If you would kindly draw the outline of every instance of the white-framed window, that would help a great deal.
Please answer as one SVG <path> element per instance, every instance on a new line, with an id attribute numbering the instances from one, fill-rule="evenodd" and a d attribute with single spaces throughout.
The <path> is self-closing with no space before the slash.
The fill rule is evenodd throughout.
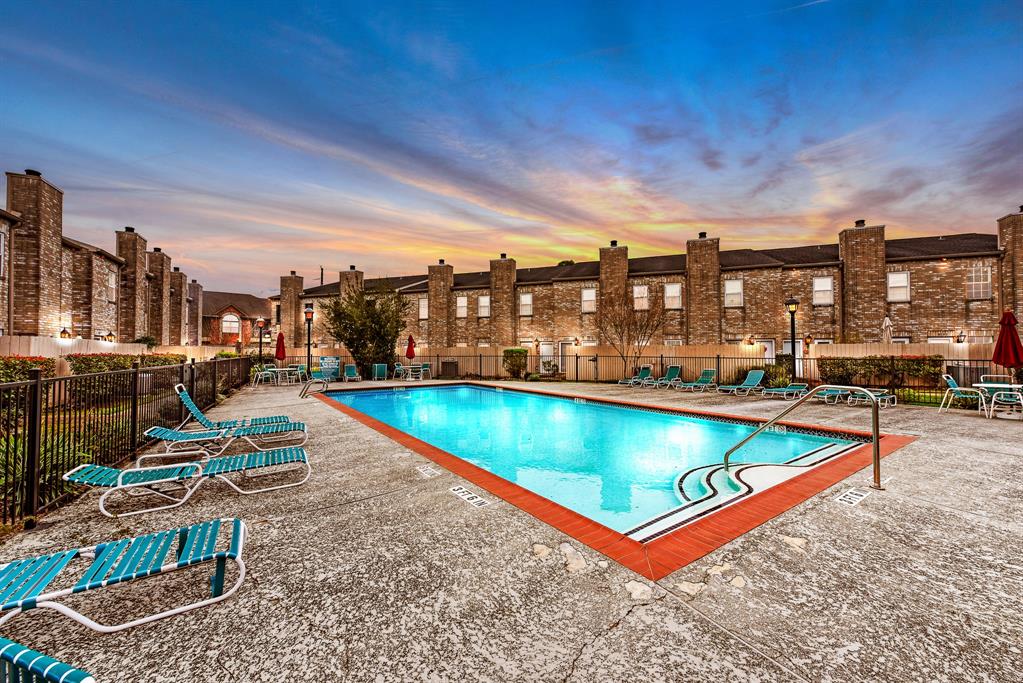
<path id="1" fill-rule="evenodd" d="M 907 271 L 899 271 L 897 272 L 889 272 L 887 275 L 887 300 L 890 302 L 910 302 L 910 273 Z"/>
<path id="2" fill-rule="evenodd" d="M 724 307 L 729 308 L 738 308 L 743 306 L 743 279 L 726 279 L 724 282 Z"/>
<path id="3" fill-rule="evenodd" d="M 593 287 L 581 288 L 581 313 L 592 313 L 596 311 L 596 299 L 597 289 Z"/>
<path id="4" fill-rule="evenodd" d="M 418 320 L 427 320 L 429 317 L 429 301 L 427 297 L 423 297 L 418 299 Z"/>
<path id="5" fill-rule="evenodd" d="M 927 338 L 927 343 L 936 344 L 949 344 L 953 343 L 953 338 L 949 336 L 933 336 Z"/>
<path id="6" fill-rule="evenodd" d="M 586 347 L 594 347 L 599 345 L 596 339 L 589 338 L 581 340 L 581 346 Z"/>
<path id="7" fill-rule="evenodd" d="M 813 344 L 825 345 L 834 344 L 833 339 L 815 339 Z"/>
<path id="8" fill-rule="evenodd" d="M 666 309 L 682 309 L 682 283 L 666 283 L 664 287 L 664 305 Z"/>
<path id="9" fill-rule="evenodd" d="M 970 300 L 979 300 L 990 299 L 992 294 L 991 268 L 986 266 L 970 267 L 967 273 L 966 288 L 966 298 Z"/>
<path id="10" fill-rule="evenodd" d="M 118 276 L 118 271 L 114 269 L 108 269 L 107 274 L 107 280 L 106 284 L 108 301 L 113 302 L 117 300 L 118 284 L 119 277 Z"/>
<path id="11" fill-rule="evenodd" d="M 647 285 L 634 285 L 632 289 L 633 293 L 633 298 L 634 310 L 649 310 L 649 289 Z"/>
<path id="12" fill-rule="evenodd" d="M 467 347 L 467 343 L 465 342 L 457 342 L 455 345 L 456 348 L 465 348 Z"/>
<path id="13" fill-rule="evenodd" d="M 238 316 L 233 314 L 225 314 L 221 320 L 221 331 L 225 334 L 240 334 L 240 320 Z"/>
<path id="14" fill-rule="evenodd" d="M 812 304 L 818 306 L 832 306 L 834 303 L 834 279 L 830 276 L 824 277 L 813 277 L 813 287 Z"/>
<path id="15" fill-rule="evenodd" d="M 992 335 L 967 335 L 967 343 L 980 344 L 993 343 L 995 340 Z"/>
<path id="16" fill-rule="evenodd" d="M 533 297 L 532 293 L 520 293 L 519 298 L 519 316 L 532 316 L 533 312 Z"/>
<path id="17" fill-rule="evenodd" d="M 911 341 L 910 337 L 892 337 L 892 344 L 909 344 Z"/>
<path id="18" fill-rule="evenodd" d="M 478 298 L 477 315 L 481 318 L 490 318 L 491 300 L 491 295 L 482 295 Z"/>
<path id="19" fill-rule="evenodd" d="M 478 340 L 476 345 L 479 347 L 483 348 L 490 347 L 490 342 L 487 340 Z"/>
<path id="20" fill-rule="evenodd" d="M 685 340 L 680 338 L 667 338 L 663 341 L 665 346 L 685 346 Z"/>
<path id="21" fill-rule="evenodd" d="M 467 317 L 468 305 L 468 296 L 456 296 L 456 318 L 463 318 Z"/>

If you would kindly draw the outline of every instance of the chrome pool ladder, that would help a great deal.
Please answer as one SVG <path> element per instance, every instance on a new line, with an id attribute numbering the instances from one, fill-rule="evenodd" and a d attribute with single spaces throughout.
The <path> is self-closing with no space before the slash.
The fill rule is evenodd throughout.
<path id="1" fill-rule="evenodd" d="M 873 468 L 873 481 L 871 488 L 883 490 L 881 483 L 879 437 L 879 403 L 877 397 L 870 391 L 862 387 L 824 384 L 813 388 L 783 411 L 763 424 L 759 428 L 726 451 L 723 463 L 726 470 L 728 469 L 730 456 L 755 437 L 772 426 L 818 393 L 827 390 L 838 390 L 861 394 L 867 397 L 871 404 Z"/>

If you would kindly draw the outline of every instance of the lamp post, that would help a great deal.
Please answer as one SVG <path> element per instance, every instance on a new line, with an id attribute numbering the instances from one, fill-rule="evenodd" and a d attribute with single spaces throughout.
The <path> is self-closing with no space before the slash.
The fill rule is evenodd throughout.
<path id="1" fill-rule="evenodd" d="M 304 312 L 307 330 L 307 372 L 311 370 L 312 366 L 311 359 L 311 335 L 314 312 L 312 303 L 306 303 Z"/>
<path id="2" fill-rule="evenodd" d="M 791 297 L 784 303 L 790 315 L 790 344 L 792 356 L 792 380 L 794 381 L 796 377 L 796 356 L 797 352 L 796 341 L 796 327 L 795 316 L 799 306 L 799 300 Z"/>
<path id="3" fill-rule="evenodd" d="M 263 363 L 262 349 L 263 347 L 263 339 L 264 335 L 263 331 L 266 324 L 266 321 L 261 317 L 257 319 L 256 324 L 258 332 L 259 340 L 259 345 L 258 343 L 259 351 L 258 350 L 259 358 L 259 363 L 261 367 Z"/>

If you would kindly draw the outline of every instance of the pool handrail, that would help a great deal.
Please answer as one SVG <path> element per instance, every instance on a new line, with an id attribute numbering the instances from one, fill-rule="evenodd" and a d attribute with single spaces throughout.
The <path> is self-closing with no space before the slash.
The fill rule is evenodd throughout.
<path id="1" fill-rule="evenodd" d="M 726 451 L 723 463 L 726 470 L 728 469 L 730 456 L 755 437 L 776 423 L 818 393 L 825 390 L 842 390 L 866 396 L 871 406 L 872 436 L 873 482 L 870 487 L 879 490 L 883 490 L 881 483 L 880 460 L 879 405 L 878 398 L 873 393 L 862 387 L 823 384 L 811 389 L 804 395 L 780 413 L 763 424 L 759 428 Z"/>

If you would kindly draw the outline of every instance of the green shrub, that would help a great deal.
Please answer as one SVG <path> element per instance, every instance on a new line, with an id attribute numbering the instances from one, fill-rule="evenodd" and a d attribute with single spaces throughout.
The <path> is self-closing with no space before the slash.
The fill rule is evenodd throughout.
<path id="1" fill-rule="evenodd" d="M 157 340 L 152 336 L 146 335 L 134 339 L 131 343 L 145 344 L 149 350 L 150 349 L 155 348 L 158 344 Z"/>
<path id="2" fill-rule="evenodd" d="M 502 363 L 503 367 L 508 374 L 515 379 L 519 379 L 522 375 L 526 368 L 528 359 L 528 350 L 524 348 L 508 348 L 503 351 L 503 358 Z"/>
<path id="3" fill-rule="evenodd" d="M 54 377 L 56 372 L 56 359 L 52 358 L 17 356 L 2 356 L 0 360 L 0 382 L 14 382 L 27 380 L 29 376 L 29 370 L 36 368 L 41 368 L 43 377 Z"/>
<path id="4" fill-rule="evenodd" d="M 106 353 L 108 354 L 71 354 L 65 357 L 74 375 L 78 375 L 129 369 L 135 361 L 139 359 L 141 367 L 156 367 L 184 363 L 188 358 L 182 354 L 149 354 L 141 356 L 125 354 Z"/>
<path id="5" fill-rule="evenodd" d="M 860 358 L 818 358 L 818 368 L 822 383 L 848 385 L 904 386 L 909 378 L 917 380 L 925 386 L 937 386 L 944 371 L 944 357 L 939 355 L 930 356 L 905 356 L 901 357 L 881 356 L 868 356 Z"/>
<path id="6" fill-rule="evenodd" d="M 223 350 L 216 353 L 215 358 L 225 358 L 223 359 L 232 358 L 236 358 L 240 356 L 237 352 Z"/>

